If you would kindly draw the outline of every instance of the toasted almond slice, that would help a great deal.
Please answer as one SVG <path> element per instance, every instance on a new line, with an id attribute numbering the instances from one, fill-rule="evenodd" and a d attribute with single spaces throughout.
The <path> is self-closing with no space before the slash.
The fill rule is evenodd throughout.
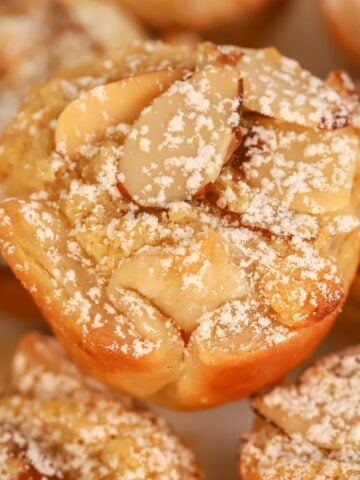
<path id="1" fill-rule="evenodd" d="M 245 161 L 243 165 L 247 181 L 251 187 L 257 187 L 279 199 L 297 212 L 314 214 L 330 212 L 344 208 L 349 204 L 354 173 L 359 152 L 359 142 L 351 127 L 329 132 L 319 131 L 277 121 L 259 116 L 256 120 L 244 142 L 245 152 Z"/>
<path id="2" fill-rule="evenodd" d="M 174 83 L 170 89 L 152 103 L 150 107 L 142 112 L 125 141 L 123 156 L 120 163 L 124 186 L 131 198 L 139 204 L 146 207 L 163 206 L 170 202 L 190 199 L 210 183 L 215 181 L 224 165 L 236 147 L 236 131 L 239 126 L 241 100 L 239 94 L 239 73 L 235 68 L 217 67 L 211 66 L 196 73 L 189 79 Z"/>
<path id="3" fill-rule="evenodd" d="M 348 112 L 338 93 L 321 80 L 302 68 L 298 62 L 283 56 L 275 48 L 267 48 L 258 50 L 246 49 L 237 66 L 244 82 L 244 105 L 247 109 L 279 120 L 313 128 L 332 129 L 345 127 L 348 117 Z"/>
<path id="4" fill-rule="evenodd" d="M 105 136 L 107 127 L 121 123 L 131 123 L 152 100 L 169 88 L 172 83 L 184 76 L 186 70 L 162 70 L 141 74 L 102 86 L 97 87 L 85 93 L 65 108 L 59 117 L 55 134 L 56 148 L 62 153 L 72 156 L 80 146 L 88 144 L 92 145 Z"/>

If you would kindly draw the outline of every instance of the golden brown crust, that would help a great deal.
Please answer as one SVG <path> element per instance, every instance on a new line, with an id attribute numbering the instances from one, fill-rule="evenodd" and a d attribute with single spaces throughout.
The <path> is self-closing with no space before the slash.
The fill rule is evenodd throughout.
<path id="1" fill-rule="evenodd" d="M 86 478 L 90 480 L 129 478 L 140 480 L 170 478 L 177 480 L 198 480 L 202 477 L 193 455 L 171 432 L 164 421 L 127 397 L 119 395 L 103 385 L 84 375 L 70 362 L 62 348 L 55 339 L 37 334 L 31 334 L 23 338 L 14 357 L 12 378 L 13 394 L 0 398 L 0 475 L 2 480 L 18 480 L 67 479 Z"/>
<path id="2" fill-rule="evenodd" d="M 11 266 L 25 265 L 29 268 L 14 269 L 18 278 L 33 295 L 35 300 L 52 327 L 58 338 L 78 365 L 89 374 L 115 387 L 125 389 L 138 396 L 172 408 L 184 409 L 205 408 L 247 396 L 255 391 L 278 381 L 283 375 L 306 359 L 315 349 L 331 328 L 340 310 L 341 306 L 317 324 L 307 328 L 298 329 L 291 337 L 278 344 L 243 354 L 229 352 L 228 358 L 225 356 L 213 364 L 203 362 L 195 344 L 190 342 L 187 346 L 187 357 L 184 374 L 179 378 L 179 374 L 175 372 L 176 383 L 172 384 L 171 379 L 172 370 L 170 362 L 176 363 L 176 352 L 179 347 L 175 344 L 170 344 L 168 351 L 159 357 L 150 355 L 145 357 L 136 358 L 106 349 L 106 338 L 96 336 L 93 341 L 83 338 L 81 331 L 76 327 L 78 315 L 63 315 L 62 304 L 46 294 L 49 287 L 48 279 L 44 278 L 44 282 L 39 282 L 38 270 L 41 259 L 35 260 L 26 253 L 26 247 L 17 246 L 10 254 L 5 251 L 4 255 Z M 150 381 L 151 388 L 160 390 L 154 395 L 148 393 L 146 380 L 150 372 L 158 372 L 158 380 L 152 375 Z M 12 233 L 16 239 L 28 238 L 26 231 L 20 229 Z M 6 206 L 8 216 L 12 207 L 9 202 Z M 37 249 L 33 238 L 30 244 L 32 249 Z M 46 275 L 46 267 L 39 270 Z M 170 384 L 162 388 L 162 384 Z"/>
<path id="3" fill-rule="evenodd" d="M 194 47 L 175 47 L 150 43 L 126 48 L 112 58 L 65 72 L 37 92 L 5 133 L 0 164 L 8 190 L 24 199 L 3 202 L 0 208 L 0 235 L 4 256 L 34 298 L 70 354 L 87 372 L 135 395 L 177 408 L 203 408 L 238 398 L 270 384 L 304 359 L 328 332 L 345 298 L 358 260 L 359 140 L 349 121 L 351 111 L 335 91 L 272 49 L 256 51 L 205 44 Z M 145 109 L 136 90 L 140 84 L 145 101 L 153 100 Z M 167 162 L 178 148 L 179 162 Z M 84 121 L 83 108 L 91 113 L 91 122 Z M 208 160 L 209 150 L 191 148 L 205 145 L 213 150 Z M 117 88 L 127 94 L 112 97 Z M 120 183 L 135 201 L 124 195 Z"/>

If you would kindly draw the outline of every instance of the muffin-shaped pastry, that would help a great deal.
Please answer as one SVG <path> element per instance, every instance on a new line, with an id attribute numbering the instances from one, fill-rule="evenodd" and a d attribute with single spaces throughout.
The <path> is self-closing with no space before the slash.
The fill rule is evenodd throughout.
<path id="1" fill-rule="evenodd" d="M 22 341 L 14 358 L 13 369 L 14 393 L 0 397 L 0 476 L 2 480 L 37 479 L 57 479 L 74 480 L 80 478 L 90 480 L 132 479 L 141 480 L 155 479 L 194 480 L 202 478 L 193 455 L 169 430 L 165 422 L 148 411 L 135 407 L 129 399 L 121 398 L 81 374 L 67 358 L 56 340 L 31 334 Z"/>
<path id="2" fill-rule="evenodd" d="M 273 382 L 308 356 L 329 330 L 345 298 L 359 259 L 359 138 L 349 123 L 350 111 L 337 92 L 273 49 L 257 51 L 203 44 L 195 48 L 166 46 L 158 42 L 121 49 L 114 57 L 64 73 L 35 94 L 4 133 L 0 167 L 8 194 L 19 197 L 0 204 L 0 235 L 4 257 L 37 302 L 54 331 L 76 362 L 89 374 L 136 396 L 177 408 L 204 408 L 241 397 Z"/>
<path id="3" fill-rule="evenodd" d="M 140 28 L 124 13 L 115 0 L 2 0 L 0 7 L 0 130 L 15 113 L 21 100 L 29 91 L 32 86 L 49 78 L 55 70 L 108 51 L 125 43 L 140 39 L 142 35 Z"/>
<path id="4" fill-rule="evenodd" d="M 149 26 L 157 28 L 178 27 L 188 29 L 202 29 L 212 27 L 243 17 L 262 11 L 265 7 L 269 7 L 278 0 L 169 0 L 148 0 L 145 2 L 141 0 L 116 0 L 122 5 L 135 15 L 142 21 Z"/>
<path id="5" fill-rule="evenodd" d="M 360 34 L 359 30 L 360 20 L 360 2 L 357 0 L 320 0 L 321 7 L 328 25 L 330 32 L 343 50 L 353 61 L 360 65 Z"/>
<path id="6" fill-rule="evenodd" d="M 260 418 L 255 422 L 252 432 L 245 435 L 240 461 L 241 479 L 246 480 L 358 480 L 360 476 L 360 346 L 356 346 L 318 361 L 301 376 L 297 384 L 277 387 L 253 400 L 253 405 Z"/>

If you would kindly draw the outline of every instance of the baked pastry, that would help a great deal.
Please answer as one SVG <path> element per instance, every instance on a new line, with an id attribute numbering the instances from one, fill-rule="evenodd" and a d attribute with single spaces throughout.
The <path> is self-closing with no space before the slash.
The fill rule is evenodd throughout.
<path id="1" fill-rule="evenodd" d="M 4 257 L 34 298 L 53 329 L 74 360 L 89 374 L 136 396 L 177 408 L 205 408 L 241 397 L 275 381 L 309 355 L 331 327 L 345 299 L 358 262 L 359 240 L 359 138 L 349 123 L 350 111 L 337 92 L 273 49 L 249 50 L 206 43 L 191 47 L 149 43 L 123 48 L 114 57 L 64 73 L 37 92 L 6 130 L 3 140 L 0 167 L 8 194 L 18 197 L 0 205 L 0 235 Z"/>
<path id="2" fill-rule="evenodd" d="M 358 64 L 360 64 L 360 34 L 359 30 L 360 20 L 360 4 L 358 0 L 320 0 L 322 10 L 324 14 L 331 34 L 343 50 L 352 60 Z"/>
<path id="3" fill-rule="evenodd" d="M 356 346 L 331 355 L 317 362 L 301 376 L 298 383 L 277 387 L 262 395 L 255 397 L 252 404 L 259 416 L 251 432 L 245 436 L 240 461 L 241 479 L 246 480 L 288 480 L 296 478 L 296 480 L 356 480 L 360 478 L 360 346 Z"/>
<path id="4" fill-rule="evenodd" d="M 188 29 L 203 29 L 216 26 L 233 20 L 236 18 L 244 17 L 262 10 L 265 7 L 270 8 L 277 0 L 189 0 L 182 1 L 176 0 L 148 0 L 146 3 L 141 0 L 118 0 L 118 2 L 126 8 L 143 22 L 152 27 L 159 28 L 178 27 Z"/>
<path id="5" fill-rule="evenodd" d="M 0 7 L 0 59 L 1 63 L 0 78 L 0 130 L 16 112 L 20 102 L 33 86 L 48 79 L 54 71 L 108 51 L 125 43 L 141 39 L 143 35 L 137 24 L 125 14 L 116 1 L 110 0 L 2 0 Z"/>
<path id="6" fill-rule="evenodd" d="M 53 339 L 34 334 L 25 337 L 18 349 L 13 362 L 13 381 L 15 390 L 13 394 L 0 397 L 0 476 L 2 480 L 35 479 L 62 479 L 71 480 L 79 478 L 88 480 L 113 479 L 159 479 L 194 480 L 202 478 L 193 455 L 169 430 L 164 420 L 145 410 L 133 405 L 129 399 L 117 397 L 92 380 L 82 376 L 73 364 L 68 360 L 59 344 Z"/>

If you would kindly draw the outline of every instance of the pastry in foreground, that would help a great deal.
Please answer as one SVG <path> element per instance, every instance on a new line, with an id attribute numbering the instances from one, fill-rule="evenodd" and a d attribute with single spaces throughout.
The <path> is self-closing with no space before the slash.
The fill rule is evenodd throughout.
<path id="1" fill-rule="evenodd" d="M 0 169 L 5 189 L 15 198 L 0 204 L 0 236 L 4 257 L 34 298 L 61 342 L 81 368 L 102 381 L 139 397 L 175 408 L 205 408 L 242 397 L 274 382 L 306 358 L 329 331 L 345 299 L 359 259 L 359 135 L 350 124 L 351 111 L 341 94 L 273 49 L 251 50 L 205 43 L 195 47 L 172 47 L 157 42 L 120 49 L 114 56 L 65 72 L 36 92 L 4 133 Z"/>
<path id="2" fill-rule="evenodd" d="M 360 473 L 360 346 L 355 346 L 324 358 L 305 371 L 297 383 L 277 387 L 264 394 L 254 398 L 253 406 L 259 417 L 250 433 L 245 436 L 240 459 L 241 479 L 249 480 L 359 480 Z"/>
<path id="3" fill-rule="evenodd" d="M 330 32 L 343 50 L 353 61 L 360 65 L 360 33 L 359 29 L 360 21 L 360 2 L 357 0 L 320 0 L 321 7 L 328 25 Z"/>
<path id="4" fill-rule="evenodd" d="M 83 376 L 68 359 L 59 344 L 50 337 L 33 334 L 23 339 L 15 355 L 13 363 L 13 393 L 0 396 L 0 479 L 5 480 L 63 479 L 68 480 L 84 479 L 91 480 L 111 479 L 158 480 L 170 479 L 179 480 L 194 480 L 202 478 L 193 455 L 169 430 L 164 420 L 132 403 L 130 399 L 119 397 L 96 382 Z"/>
<path id="5" fill-rule="evenodd" d="M 141 0 L 116 0 L 146 24 L 155 28 L 178 27 L 188 29 L 201 29 L 218 26 L 224 23 L 229 22 L 237 18 L 244 18 L 262 11 L 266 7 L 270 8 L 272 4 L 276 3 L 276 0 L 187 0 L 183 1 L 179 0 L 148 0 L 145 2 Z"/>
<path id="6" fill-rule="evenodd" d="M 0 59 L 1 63 L 0 80 L 0 130 L 16 112 L 20 102 L 33 86 L 46 80 L 57 70 L 106 52 L 123 44 L 141 39 L 143 35 L 136 23 L 126 15 L 115 0 L 2 0 L 0 7 Z"/>

